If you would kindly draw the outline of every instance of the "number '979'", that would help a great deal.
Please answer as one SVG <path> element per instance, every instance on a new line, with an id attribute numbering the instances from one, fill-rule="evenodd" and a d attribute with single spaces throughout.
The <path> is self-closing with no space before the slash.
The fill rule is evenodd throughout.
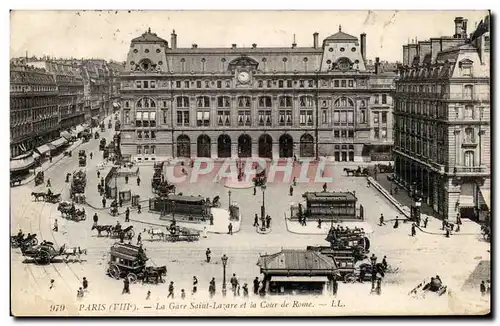
<path id="1" fill-rule="evenodd" d="M 63 304 L 59 304 L 61 305 L 50 305 L 49 310 L 51 312 L 61 312 L 65 310 L 65 305 Z"/>

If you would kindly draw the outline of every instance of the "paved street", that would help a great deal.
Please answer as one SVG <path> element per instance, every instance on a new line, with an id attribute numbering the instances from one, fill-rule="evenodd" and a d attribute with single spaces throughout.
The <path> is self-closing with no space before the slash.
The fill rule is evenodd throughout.
<path id="1" fill-rule="evenodd" d="M 285 248 L 304 248 L 309 245 L 328 245 L 324 239 L 328 228 L 310 233 L 306 230 L 301 234 L 289 232 L 284 217 L 289 210 L 289 203 L 301 201 L 301 194 L 306 191 L 321 190 L 322 183 L 299 183 L 292 197 L 288 195 L 289 183 L 270 182 L 265 192 L 266 211 L 272 218 L 271 232 L 267 234 L 258 234 L 253 226 L 253 215 L 258 213 L 262 200 L 260 188 L 253 197 L 253 189 L 231 189 L 231 200 L 240 206 L 242 218 L 239 232 L 233 235 L 208 233 L 208 237 L 194 243 L 149 241 L 147 235 L 143 235 L 144 245 L 151 264 L 158 266 L 166 265 L 168 269 L 167 280 L 174 281 L 176 294 L 183 287 L 189 295 L 191 288 L 191 280 L 194 275 L 198 276 L 200 297 L 206 296 L 210 278 L 215 277 L 219 294 L 222 280 L 222 267 L 220 257 L 224 254 L 229 256 L 227 271 L 228 279 L 235 272 L 241 283 L 251 283 L 256 276 L 260 276 L 256 263 L 259 254 L 273 253 Z M 93 213 L 99 213 L 99 224 L 116 224 L 117 219 L 125 226 L 123 214 L 117 218 L 109 216 L 108 210 L 95 209 L 86 205 L 87 220 L 80 222 L 67 221 L 61 217 L 56 205 L 40 202 L 33 202 L 29 194 L 33 191 L 45 191 L 45 185 L 36 187 L 33 182 L 12 189 L 11 233 L 16 233 L 20 227 L 24 232 L 36 233 L 39 240 L 54 241 L 57 247 L 65 243 L 67 247 L 81 246 L 89 251 L 83 263 L 56 263 L 46 266 L 22 263 L 24 259 L 17 248 L 12 252 L 12 279 L 13 297 L 22 298 L 17 293 L 38 293 L 45 298 L 52 298 L 58 302 L 72 302 L 84 276 L 89 280 L 90 288 L 87 298 L 120 296 L 123 283 L 105 275 L 110 246 L 116 241 L 103 237 L 97 237 L 97 233 L 91 230 Z M 393 229 L 391 222 L 384 226 L 377 225 L 381 212 L 388 221 L 398 214 L 388 201 L 367 185 L 365 178 L 346 177 L 342 170 L 345 166 L 329 164 L 324 176 L 332 176 L 332 181 L 327 188 L 338 191 L 355 190 L 361 204 L 365 207 L 366 222 L 373 231 L 369 236 L 372 243 L 371 251 L 381 259 L 386 254 L 390 265 L 400 268 L 397 274 L 389 274 L 384 281 L 386 291 L 407 298 L 406 293 L 424 279 L 439 274 L 456 296 L 471 298 L 479 297 L 479 289 L 460 290 L 480 260 L 489 260 L 489 244 L 481 241 L 479 235 L 455 235 L 449 238 L 439 235 L 418 232 L 416 237 L 409 237 L 410 225 L 401 224 L 399 229 Z M 66 173 L 78 170 L 78 157 L 76 149 L 72 158 L 65 157 L 48 169 L 45 174 L 52 182 L 52 192 L 61 192 L 64 200 L 69 199 L 68 184 L 64 182 Z M 178 185 L 178 192 L 208 197 L 221 196 L 222 208 L 227 208 L 229 203 L 228 189 L 222 183 L 213 183 L 210 177 L 195 184 L 183 183 Z M 93 140 L 77 148 L 94 152 L 94 159 L 87 161 L 88 182 L 86 192 L 87 200 L 100 209 L 97 187 L 96 167 L 101 161 L 101 154 L 98 150 L 98 140 Z M 122 178 L 118 179 L 118 189 L 128 189 L 145 199 L 152 196 L 150 184 L 153 166 L 140 165 L 141 187 L 137 186 L 134 177 L 124 186 Z M 148 213 L 144 202 L 144 213 L 139 215 L 133 210 L 131 217 L 136 234 L 145 228 L 150 228 L 148 223 L 167 224 L 159 220 L 159 215 Z M 133 284 L 131 288 L 134 299 L 144 298 L 148 289 L 152 291 L 152 297 L 166 297 L 168 290 L 168 282 L 157 286 Z M 339 292 L 363 294 L 368 293 L 370 285 L 366 284 L 341 284 Z M 212 263 L 204 262 L 206 247 L 212 250 Z M 438 232 L 440 225 L 431 221 L 427 229 Z M 51 228 L 56 218 L 59 223 L 59 232 L 53 232 Z M 55 279 L 55 287 L 49 291 L 49 281 Z M 106 131 L 105 135 L 109 140 L 112 136 L 111 131 Z"/>

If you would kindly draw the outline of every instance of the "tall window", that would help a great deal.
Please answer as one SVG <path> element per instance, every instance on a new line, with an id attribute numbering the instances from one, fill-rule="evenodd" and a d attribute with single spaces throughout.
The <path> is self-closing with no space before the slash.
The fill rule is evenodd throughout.
<path id="1" fill-rule="evenodd" d="M 207 96 L 201 96 L 197 97 L 197 126 L 209 126 L 210 124 L 210 110 L 209 112 L 210 104 L 210 98 Z"/>
<path id="2" fill-rule="evenodd" d="M 467 100 L 472 100 L 473 98 L 473 85 L 465 85 L 464 88 L 464 99 Z"/>
<path id="3" fill-rule="evenodd" d="M 327 114 L 327 110 L 322 110 L 321 117 L 322 115 L 322 124 L 327 124 L 328 122 Z"/>
<path id="4" fill-rule="evenodd" d="M 464 119 L 474 119 L 474 107 L 472 105 L 468 105 L 465 107 L 464 114 Z"/>
<path id="5" fill-rule="evenodd" d="M 207 96 L 200 96 L 198 97 L 197 98 L 197 108 L 209 108 L 210 106 L 210 98 Z"/>
<path id="6" fill-rule="evenodd" d="M 226 96 L 219 96 L 217 99 L 217 124 L 220 126 L 230 126 L 230 98 Z"/>
<path id="7" fill-rule="evenodd" d="M 387 139 L 387 129 L 386 127 L 382 127 L 381 130 L 381 138 L 383 139 Z"/>
<path id="8" fill-rule="evenodd" d="M 347 111 L 347 122 L 350 123 L 354 123 L 354 112 L 352 111 Z"/>
<path id="9" fill-rule="evenodd" d="M 251 126 L 251 101 L 250 97 L 246 97 L 244 96 L 242 97 L 238 97 L 237 101 L 238 115 L 238 126 Z"/>
<path id="10" fill-rule="evenodd" d="M 360 123 L 366 123 L 366 111 L 364 110 L 360 110 Z"/>
<path id="11" fill-rule="evenodd" d="M 272 124 L 271 111 L 272 105 L 272 101 L 271 97 L 267 96 L 262 96 L 264 97 L 259 97 L 258 103 L 259 107 L 258 114 L 259 115 L 258 120 L 258 124 L 261 126 L 271 126 Z"/>
<path id="12" fill-rule="evenodd" d="M 125 119 L 125 124 L 130 124 L 130 110 L 126 110 L 124 111 Z"/>
<path id="13" fill-rule="evenodd" d="M 375 94 L 374 97 L 374 104 L 379 104 L 379 98 L 378 94 Z"/>
<path id="14" fill-rule="evenodd" d="M 383 123 L 387 123 L 387 112 L 383 112 L 380 114 L 382 114 L 381 118 L 381 122 Z"/>
<path id="15" fill-rule="evenodd" d="M 474 151 L 465 151 L 464 156 L 464 165 L 467 167 L 471 167 L 475 166 L 474 157 Z"/>
<path id="16" fill-rule="evenodd" d="M 373 122 L 376 124 L 380 123 L 379 122 L 379 112 L 373 112 Z"/>
<path id="17" fill-rule="evenodd" d="M 382 94 L 382 104 L 387 104 L 387 95 L 386 94 Z"/>
<path id="18" fill-rule="evenodd" d="M 141 98 L 141 99 L 137 101 L 136 106 L 138 108 L 155 108 L 156 106 L 156 104 L 154 100 L 150 98 Z"/>
<path id="19" fill-rule="evenodd" d="M 165 110 L 162 110 L 162 122 L 165 126 L 166 125 L 168 124 L 167 117 L 167 112 L 169 111 Z"/>

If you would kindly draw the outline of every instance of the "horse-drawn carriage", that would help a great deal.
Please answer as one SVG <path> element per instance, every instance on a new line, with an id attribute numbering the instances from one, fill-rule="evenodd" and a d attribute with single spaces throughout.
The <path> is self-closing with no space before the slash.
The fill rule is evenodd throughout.
<path id="1" fill-rule="evenodd" d="M 25 238 L 24 234 L 19 234 L 15 235 L 11 235 L 11 246 L 12 248 L 27 247 L 33 247 L 37 245 L 38 241 L 36 237 L 36 234 L 28 234 Z"/>
<path id="2" fill-rule="evenodd" d="M 13 187 L 17 184 L 18 185 L 20 185 L 23 180 L 23 177 L 19 176 L 14 176 L 12 177 L 11 175 L 10 182 L 10 186 Z"/>
<path id="3" fill-rule="evenodd" d="M 37 173 L 35 177 L 35 186 L 37 186 L 44 183 L 44 173 L 45 172 L 41 171 Z"/>
<path id="4" fill-rule="evenodd" d="M 171 184 L 167 181 L 165 180 L 158 183 L 155 183 L 153 178 L 152 187 L 153 185 L 153 193 L 154 193 L 161 197 L 166 196 L 167 196 L 172 193 L 175 194 L 176 190 L 176 189 L 175 185 Z"/>
<path id="5" fill-rule="evenodd" d="M 162 276 L 166 276 L 167 270 L 166 266 L 157 267 L 151 266 L 145 266 L 148 259 L 144 251 L 141 246 L 135 246 L 130 244 L 116 243 L 110 248 L 110 258 L 107 270 L 108 275 L 116 279 L 119 279 L 125 276 L 132 284 L 141 279 L 143 283 L 148 282 L 146 283 L 152 282 L 156 284 L 163 282 Z"/>
<path id="6" fill-rule="evenodd" d="M 58 211 L 61 212 L 62 216 L 68 218 L 69 220 L 76 221 L 81 221 L 86 220 L 86 214 L 85 209 L 76 209 L 73 203 L 67 202 L 61 202 L 58 206 Z"/>
<path id="7" fill-rule="evenodd" d="M 55 194 L 50 191 L 50 188 L 48 192 L 47 190 L 47 193 L 43 192 L 33 192 L 30 194 L 34 197 L 35 201 L 39 201 L 41 197 L 42 202 L 43 201 L 51 203 L 56 203 L 60 201 L 61 199 L 61 194 Z"/>
<path id="8" fill-rule="evenodd" d="M 208 197 L 206 201 L 208 206 L 212 208 L 219 208 L 221 207 L 220 196 L 219 197 L 218 195 L 214 197 L 212 201 L 210 201 L 210 197 L 209 199 Z"/>
<path id="9" fill-rule="evenodd" d="M 25 247 L 21 246 L 21 250 L 23 255 L 29 258 L 32 258 L 36 264 L 49 264 L 55 257 L 64 255 L 64 245 L 58 250 L 56 250 L 53 243 L 44 241 L 39 245 L 37 246 Z"/>
<path id="10" fill-rule="evenodd" d="M 354 169 L 344 168 L 343 171 L 346 172 L 347 176 L 364 177 L 362 176 L 366 177 L 371 175 L 369 169 L 365 167 L 366 168 L 361 168 L 359 165 L 357 169 Z"/>
<path id="11" fill-rule="evenodd" d="M 379 173 L 392 173 L 394 172 L 394 168 L 391 163 L 387 164 L 378 164 L 374 167 L 378 170 Z"/>
<path id="12" fill-rule="evenodd" d="M 104 122 L 101 122 L 100 124 L 100 128 L 101 132 L 104 132 L 105 130 L 105 126 Z"/>
<path id="13" fill-rule="evenodd" d="M 80 170 L 81 171 L 74 172 L 71 184 L 70 191 L 70 198 L 74 198 L 76 194 L 82 194 L 85 192 L 86 182 L 86 174 L 84 171 Z"/>
<path id="14" fill-rule="evenodd" d="M 106 146 L 106 140 L 103 136 L 103 138 L 101 138 L 99 145 L 99 150 L 104 150 Z"/>
<path id="15" fill-rule="evenodd" d="M 135 235 L 135 233 L 132 225 L 129 226 L 123 229 L 121 226 L 117 227 L 115 226 L 111 232 L 110 235 L 111 238 L 120 238 L 123 236 L 124 239 L 131 240 Z"/>
<path id="16" fill-rule="evenodd" d="M 82 156 L 80 157 L 79 158 L 79 166 L 81 167 L 85 167 L 86 165 L 86 156 Z"/>

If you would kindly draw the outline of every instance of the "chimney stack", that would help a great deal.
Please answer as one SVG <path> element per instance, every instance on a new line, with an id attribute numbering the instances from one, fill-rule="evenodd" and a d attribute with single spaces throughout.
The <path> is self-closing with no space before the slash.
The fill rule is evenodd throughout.
<path id="1" fill-rule="evenodd" d="M 171 36 L 171 49 L 176 49 L 177 47 L 177 33 L 176 35 L 175 30 L 173 30 Z"/>
<path id="2" fill-rule="evenodd" d="M 409 52 L 408 45 L 403 45 L 403 66 L 409 66 Z"/>
<path id="3" fill-rule="evenodd" d="M 237 45 L 238 44 L 232 44 L 232 49 L 236 49 Z"/>
<path id="4" fill-rule="evenodd" d="M 379 57 L 376 57 L 375 60 L 375 74 L 378 75 L 379 73 L 380 60 Z"/>
<path id="5" fill-rule="evenodd" d="M 192 49 L 197 49 L 198 45 L 195 43 L 192 44 Z"/>
<path id="6" fill-rule="evenodd" d="M 314 33 L 313 34 L 313 46 L 316 50 L 319 46 L 319 34 L 320 33 L 316 32 Z"/>
<path id="7" fill-rule="evenodd" d="M 252 49 L 256 49 L 257 45 L 258 44 L 254 43 L 252 45 Z"/>
<path id="8" fill-rule="evenodd" d="M 363 60 L 366 60 L 366 33 L 362 33 L 360 36 L 360 47 L 361 53 Z"/>
<path id="9" fill-rule="evenodd" d="M 467 34 L 467 20 L 462 17 L 456 17 L 454 21 L 455 25 L 455 31 L 454 38 L 465 38 Z"/>

